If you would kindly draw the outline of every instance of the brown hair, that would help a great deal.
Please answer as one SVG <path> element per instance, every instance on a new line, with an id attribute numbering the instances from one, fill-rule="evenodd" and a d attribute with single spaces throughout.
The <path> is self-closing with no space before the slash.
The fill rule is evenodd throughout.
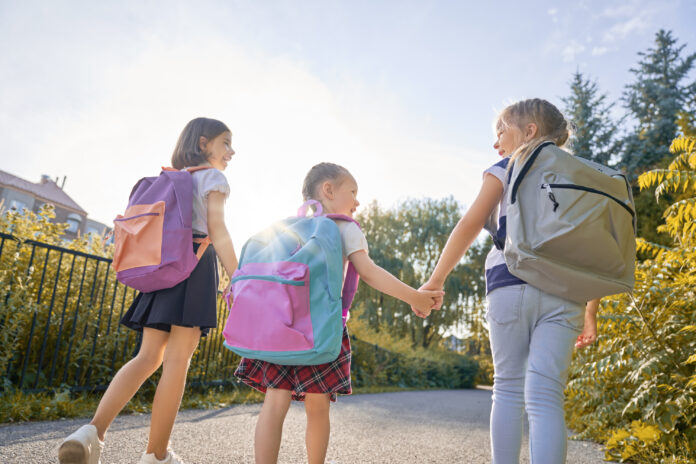
<path id="1" fill-rule="evenodd" d="M 552 104 L 542 99 L 535 98 L 519 101 L 505 108 L 499 115 L 496 125 L 515 126 L 522 130 L 528 123 L 534 123 L 537 129 L 536 135 L 531 140 L 527 141 L 517 148 L 510 158 L 509 166 L 518 159 L 523 160 L 541 143 L 545 141 L 551 141 L 559 147 L 564 147 L 570 136 L 570 125 L 560 111 Z"/>
<path id="2" fill-rule="evenodd" d="M 205 153 L 201 151 L 199 142 L 201 135 L 209 140 L 212 140 L 223 132 L 231 132 L 227 126 L 222 122 L 214 119 L 200 117 L 190 121 L 185 127 L 180 135 L 174 150 L 171 161 L 174 168 L 179 169 L 200 165 L 207 161 L 207 157 Z"/>
<path id="3" fill-rule="evenodd" d="M 335 181 L 347 176 L 348 177 L 353 177 L 346 168 L 336 164 L 326 162 L 322 162 L 312 167 L 305 177 L 303 184 L 302 191 L 303 199 L 306 201 L 312 199 L 317 200 L 317 189 L 320 184 L 325 181 Z"/>

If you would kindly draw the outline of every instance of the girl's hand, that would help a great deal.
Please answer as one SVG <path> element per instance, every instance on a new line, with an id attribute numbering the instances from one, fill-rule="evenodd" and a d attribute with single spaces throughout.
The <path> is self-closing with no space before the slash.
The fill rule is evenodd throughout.
<path id="1" fill-rule="evenodd" d="M 420 287 L 419 290 L 428 290 L 441 291 L 443 294 L 435 298 L 435 305 L 432 309 L 439 310 L 443 303 L 443 297 L 444 293 L 443 289 L 444 285 L 440 283 L 435 282 L 430 280 Z"/>
<path id="2" fill-rule="evenodd" d="M 414 313 L 419 317 L 424 318 L 428 316 L 434 308 L 438 305 L 438 301 L 441 303 L 444 292 L 441 290 L 431 290 L 419 289 L 417 292 L 417 296 L 411 304 L 411 307 Z"/>
<path id="3" fill-rule="evenodd" d="M 583 331 L 577 338 L 575 345 L 576 348 L 584 348 L 592 344 L 596 341 L 597 337 L 596 325 L 592 326 L 588 326 L 586 325 Z"/>
<path id="4" fill-rule="evenodd" d="M 575 345 L 576 348 L 584 348 L 594 343 L 597 338 L 597 327 L 596 316 L 600 301 L 598 298 L 587 303 L 585 312 L 584 323 L 584 327 L 582 333 L 577 338 Z"/>

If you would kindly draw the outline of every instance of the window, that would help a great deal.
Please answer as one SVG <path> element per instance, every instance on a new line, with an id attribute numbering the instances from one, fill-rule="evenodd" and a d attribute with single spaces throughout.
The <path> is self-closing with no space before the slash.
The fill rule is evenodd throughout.
<path id="1" fill-rule="evenodd" d="M 79 215 L 72 213 L 74 214 L 69 214 L 67 220 L 68 227 L 67 231 L 74 233 L 77 233 L 79 229 L 82 219 Z"/>
<path id="2" fill-rule="evenodd" d="M 27 209 L 27 205 L 23 202 L 18 200 L 12 200 L 9 205 L 9 209 L 12 210 L 22 213 L 24 209 Z"/>

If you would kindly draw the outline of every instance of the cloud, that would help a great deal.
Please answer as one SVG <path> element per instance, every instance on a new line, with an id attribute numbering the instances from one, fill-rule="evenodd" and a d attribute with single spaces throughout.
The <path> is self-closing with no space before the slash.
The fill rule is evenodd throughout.
<path id="1" fill-rule="evenodd" d="M 597 47 L 593 47 L 591 54 L 594 56 L 600 56 L 605 54 L 609 51 L 608 47 L 599 46 Z"/>
<path id="2" fill-rule="evenodd" d="M 633 34 L 643 33 L 652 27 L 655 19 L 660 17 L 662 12 L 667 11 L 675 11 L 680 7 L 678 1 L 670 0 L 665 0 L 659 3 L 645 1 L 643 0 L 635 0 L 616 6 L 608 6 L 601 11 L 599 17 L 608 19 L 615 22 L 605 31 L 603 38 L 603 42 L 612 42 L 625 39 Z"/>
<path id="3" fill-rule="evenodd" d="M 630 17 L 638 15 L 640 12 L 640 6 L 636 3 L 629 3 L 624 5 L 616 6 L 610 6 L 603 9 L 600 16 L 611 18 L 622 17 Z"/>
<path id="4" fill-rule="evenodd" d="M 389 95 L 377 95 L 359 86 L 331 89 L 303 65 L 284 56 L 253 55 L 221 39 L 208 36 L 204 50 L 184 43 L 174 44 L 153 38 L 136 58 L 111 65 L 89 102 L 67 110 L 33 137 L 27 161 L 52 175 L 67 175 L 66 192 L 95 219 L 109 224 L 125 208 L 131 187 L 140 177 L 158 174 L 160 166 L 168 165 L 174 144 L 183 126 L 195 116 L 209 116 L 226 122 L 233 132 L 233 146 L 237 153 L 225 173 L 233 190 L 226 207 L 226 220 L 238 250 L 249 236 L 273 221 L 291 215 L 302 201 L 300 189 L 305 174 L 313 164 L 322 161 L 333 161 L 351 169 L 359 184 L 359 198 L 365 205 L 376 198 L 384 207 L 409 197 L 442 197 L 451 195 L 470 203 L 477 193 L 482 171 L 491 157 L 466 152 L 463 147 L 443 146 L 418 136 L 399 115 L 404 113 Z"/>
<path id="5" fill-rule="evenodd" d="M 636 32 L 640 32 L 646 30 L 649 26 L 648 21 L 643 14 L 629 19 L 615 24 L 608 30 L 604 33 L 603 40 L 606 42 L 612 42 L 623 39 Z"/>
<path id="6" fill-rule="evenodd" d="M 585 46 L 576 42 L 577 41 L 572 41 L 571 43 L 564 47 L 561 53 L 562 58 L 563 62 L 575 62 L 577 55 L 578 55 L 585 51 Z"/>
<path id="7" fill-rule="evenodd" d="M 553 23 L 557 23 L 558 21 L 558 9 L 556 8 L 551 8 L 547 10 L 547 14 L 550 16 Z"/>

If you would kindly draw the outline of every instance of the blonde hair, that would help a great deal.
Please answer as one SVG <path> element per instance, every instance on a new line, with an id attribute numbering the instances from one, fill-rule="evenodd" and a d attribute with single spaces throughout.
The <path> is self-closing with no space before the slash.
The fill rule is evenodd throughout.
<path id="1" fill-rule="evenodd" d="M 341 181 L 345 178 L 353 178 L 348 170 L 342 166 L 333 163 L 323 162 L 312 167 L 304 179 L 302 191 L 303 197 L 305 201 L 311 199 L 318 200 L 318 187 L 325 181 L 333 181 L 331 182 Z M 312 209 L 316 209 L 313 204 Z"/>
<path id="2" fill-rule="evenodd" d="M 508 106 L 500 113 L 496 122 L 497 127 L 503 126 L 507 127 L 514 126 L 522 130 L 528 124 L 532 123 L 536 125 L 537 129 L 535 136 L 518 147 L 511 156 L 508 166 L 512 166 L 516 160 L 524 161 L 539 144 L 546 141 L 551 141 L 559 147 L 563 147 L 571 136 L 570 125 L 561 112 L 552 104 L 542 99 L 535 98 L 520 101 Z"/>

